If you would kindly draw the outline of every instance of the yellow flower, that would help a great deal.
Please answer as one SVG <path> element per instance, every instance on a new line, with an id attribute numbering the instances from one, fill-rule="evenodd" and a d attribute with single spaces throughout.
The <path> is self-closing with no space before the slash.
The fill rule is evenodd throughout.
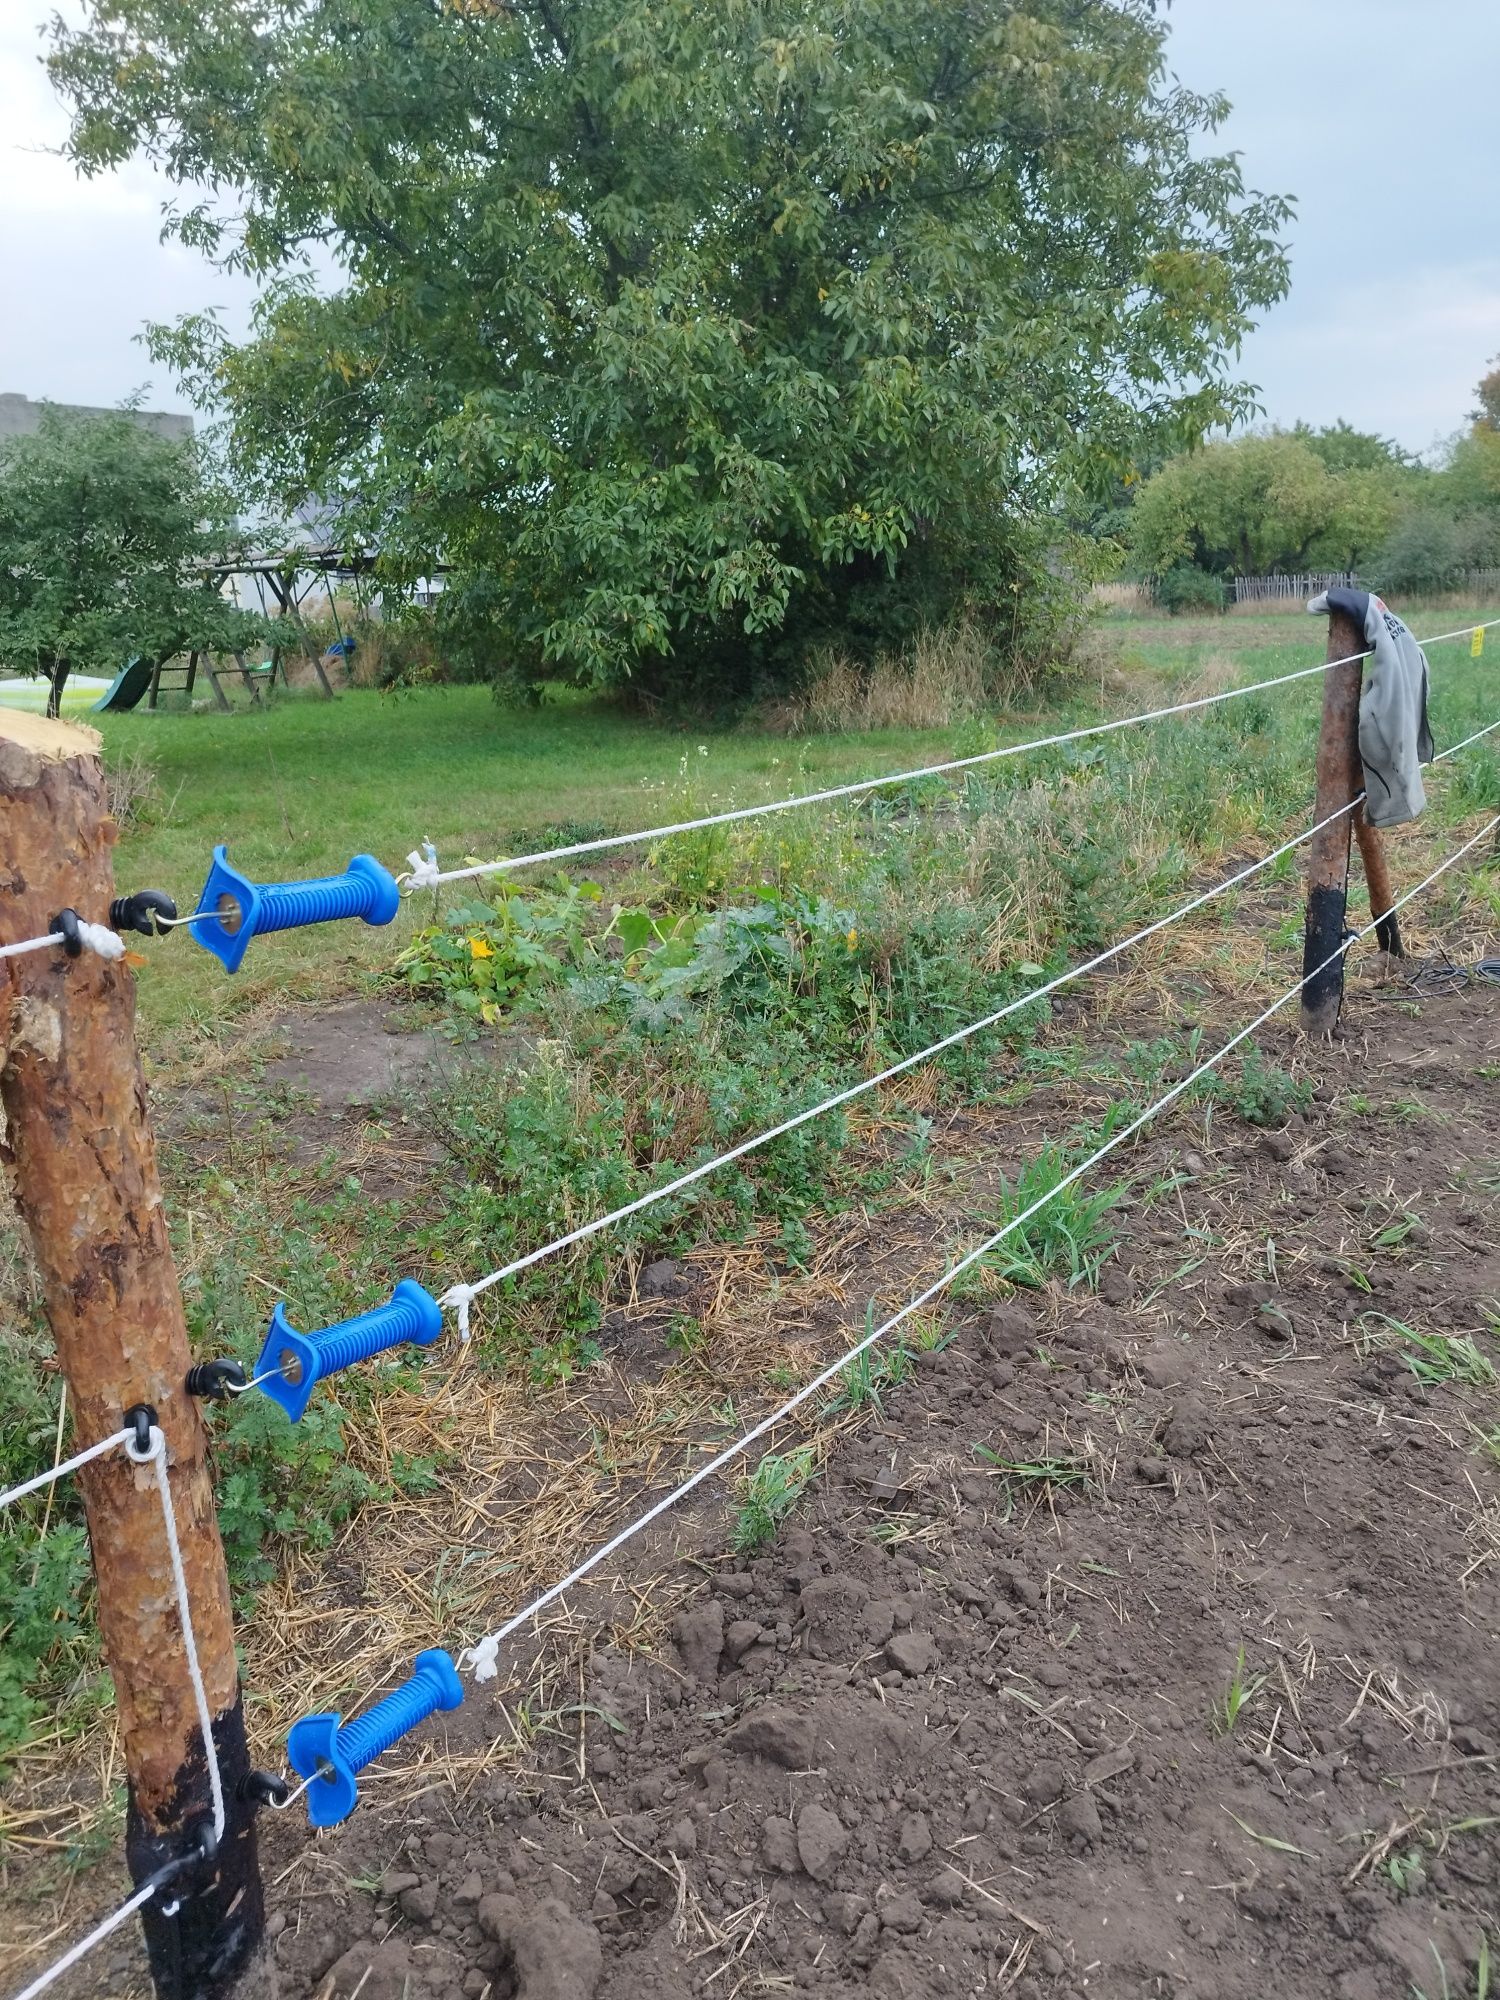
<path id="1" fill-rule="evenodd" d="M 853 950 L 856 948 L 858 941 L 858 933 L 856 928 L 850 928 L 846 936 L 846 942 L 848 949 Z"/>
<path id="2" fill-rule="evenodd" d="M 483 937 L 471 936 L 468 940 L 471 958 L 475 960 L 492 958 L 494 954 L 491 946 Z"/>

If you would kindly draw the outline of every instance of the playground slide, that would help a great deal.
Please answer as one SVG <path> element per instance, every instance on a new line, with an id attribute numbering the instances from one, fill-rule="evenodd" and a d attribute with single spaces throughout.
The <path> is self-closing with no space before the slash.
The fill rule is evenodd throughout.
<path id="1" fill-rule="evenodd" d="M 133 709 L 149 689 L 154 662 L 143 656 L 137 655 L 131 657 L 105 693 L 94 705 L 96 711 L 123 711 Z"/>

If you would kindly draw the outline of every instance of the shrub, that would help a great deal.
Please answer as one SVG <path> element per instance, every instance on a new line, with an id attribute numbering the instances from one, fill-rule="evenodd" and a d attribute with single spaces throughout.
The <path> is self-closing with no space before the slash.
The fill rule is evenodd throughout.
<path id="1" fill-rule="evenodd" d="M 1436 507 L 1419 507 L 1407 514 L 1389 537 L 1371 567 L 1371 578 L 1379 589 L 1394 594 L 1440 591 L 1456 583 L 1469 568 L 1485 568 L 1500 558 L 1500 525 L 1483 514 L 1455 517 Z"/>
<path id="2" fill-rule="evenodd" d="M 1156 589 L 1156 597 L 1159 605 L 1173 615 L 1194 612 L 1225 612 L 1229 597 L 1228 586 L 1223 578 L 1191 565 L 1176 565 L 1159 578 Z"/>

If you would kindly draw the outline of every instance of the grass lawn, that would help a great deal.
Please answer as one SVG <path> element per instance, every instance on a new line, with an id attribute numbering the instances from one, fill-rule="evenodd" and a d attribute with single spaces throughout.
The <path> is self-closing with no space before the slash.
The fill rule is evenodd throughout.
<path id="1" fill-rule="evenodd" d="M 974 751 L 1033 733 L 1128 712 L 1180 694 L 1268 678 L 1321 657 L 1322 625 L 1294 613 L 1206 620 L 1112 619 L 1101 629 L 1095 664 L 1047 706 L 949 730 L 792 738 L 651 724 L 608 702 L 568 694 L 536 711 L 498 706 L 485 688 L 466 687 L 397 695 L 351 690 L 331 704 L 301 695 L 233 714 L 168 712 L 99 717 L 110 765 L 150 774 L 120 843 L 116 868 L 121 887 L 162 886 L 191 908 L 216 842 L 228 842 L 232 859 L 257 879 L 292 879 L 340 870 L 354 852 L 370 852 L 395 872 L 419 840 L 430 836 L 448 864 L 666 820 Z M 198 1024 L 213 1030 L 260 1003 L 345 990 L 389 966 L 396 950 L 392 934 L 344 924 L 285 934 L 256 947 L 233 980 L 186 936 L 148 947 L 150 963 L 140 976 L 141 1008 L 158 1055 L 169 1054 L 177 1031 Z M 1466 645 L 1447 643 L 1433 655 L 1434 713 L 1440 744 L 1492 718 L 1500 630 L 1482 661 L 1471 661 Z M 1322 683 L 1311 679 L 1266 698 L 1276 705 L 1265 727 L 1311 735 Z M 1471 614 L 1445 610 L 1416 618 L 1418 634 L 1456 629 Z M 1023 759 L 998 768 L 1020 783 L 1035 772 Z M 1116 743 L 1152 742 L 1151 726 Z M 398 936 L 416 919 L 403 911 Z"/>

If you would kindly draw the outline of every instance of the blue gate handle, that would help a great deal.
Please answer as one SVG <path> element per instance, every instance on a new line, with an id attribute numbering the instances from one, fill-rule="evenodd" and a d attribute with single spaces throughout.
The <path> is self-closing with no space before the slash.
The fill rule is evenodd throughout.
<path id="1" fill-rule="evenodd" d="M 439 1648 L 417 1653 L 412 1676 L 356 1721 L 342 1725 L 340 1714 L 329 1712 L 306 1716 L 293 1724 L 287 1740 L 287 1759 L 300 1778 L 313 1780 L 306 1792 L 310 1824 L 316 1828 L 339 1824 L 353 1809 L 358 1800 L 357 1773 L 437 1709 L 454 1710 L 464 1701 L 463 1688 L 450 1655 Z"/>
<path id="2" fill-rule="evenodd" d="M 398 1282 L 389 1302 L 310 1334 L 300 1333 L 287 1322 L 284 1304 L 277 1303 L 254 1372 L 264 1393 L 280 1404 L 294 1423 L 301 1418 L 316 1382 L 407 1340 L 424 1347 L 433 1344 L 443 1332 L 443 1313 L 436 1301 L 418 1282 L 406 1278 Z"/>
<path id="3" fill-rule="evenodd" d="M 213 864 L 190 926 L 191 934 L 232 973 L 237 970 L 253 937 L 264 933 L 355 916 L 376 927 L 391 922 L 399 910 L 400 894 L 394 878 L 369 855 L 354 855 L 344 874 L 289 883 L 256 885 L 228 863 L 224 844 L 213 849 Z"/>

